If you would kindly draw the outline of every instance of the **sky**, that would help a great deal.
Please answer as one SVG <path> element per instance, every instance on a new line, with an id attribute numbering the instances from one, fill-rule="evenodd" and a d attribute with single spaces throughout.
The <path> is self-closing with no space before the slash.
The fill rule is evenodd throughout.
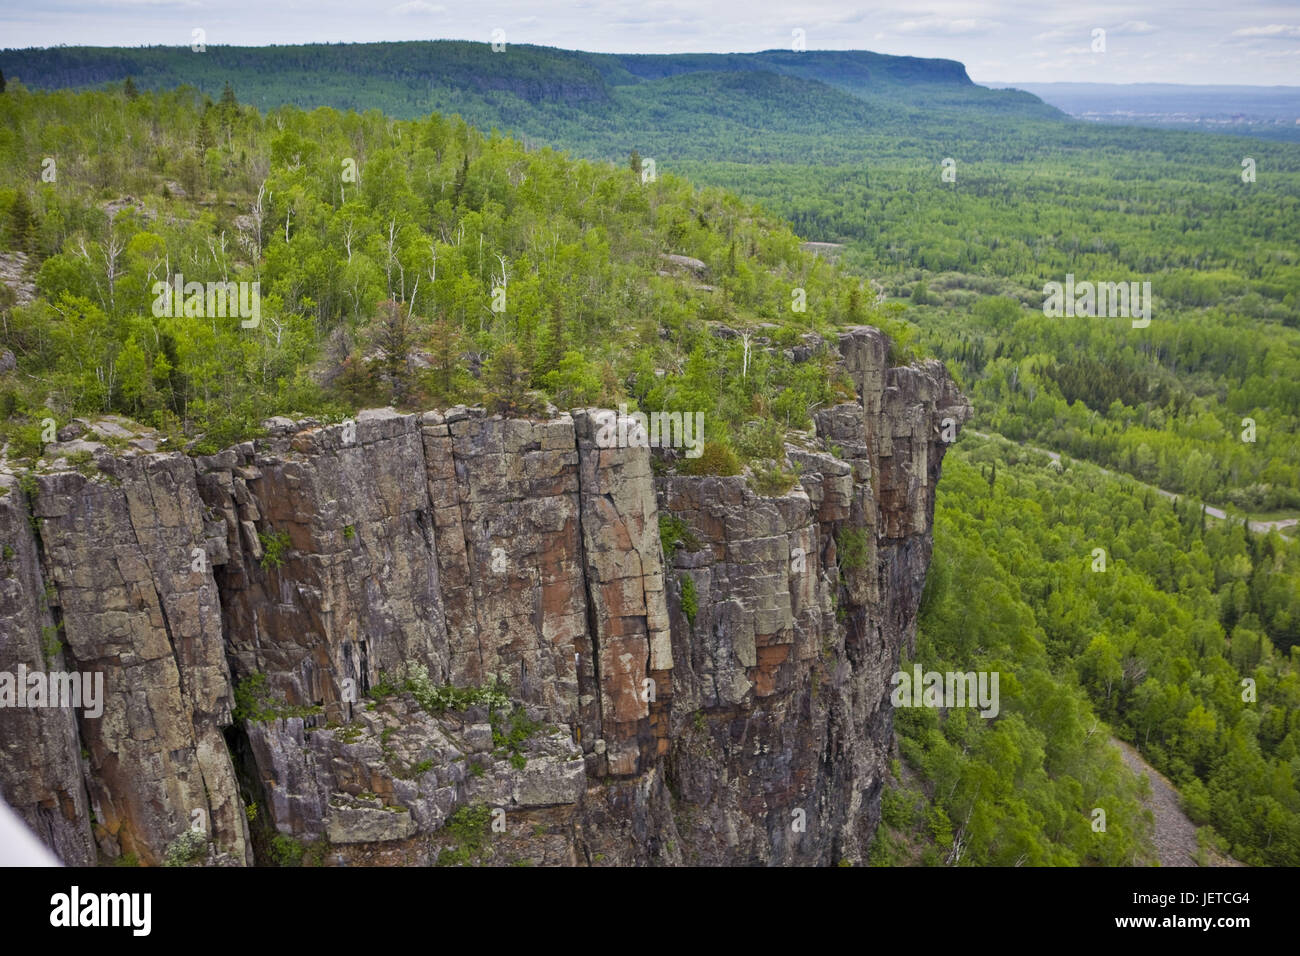
<path id="1" fill-rule="evenodd" d="M 331 0 L 0 0 L 0 47 L 191 45 L 194 29 L 203 29 L 206 44 L 249 45 L 449 38 L 491 42 L 495 31 L 507 43 L 526 43 L 602 52 L 741 52 L 794 47 L 799 29 L 806 49 L 864 49 L 882 53 L 955 59 L 965 64 L 973 81 L 989 85 L 1056 82 L 1300 85 L 1300 0 L 1151 0 L 1128 3 L 1063 3 L 1056 0 L 993 0 L 983 3 L 916 0 L 868 5 L 840 2 L 776 2 L 772 0 L 577 0 L 534 4 L 517 0 Z"/>

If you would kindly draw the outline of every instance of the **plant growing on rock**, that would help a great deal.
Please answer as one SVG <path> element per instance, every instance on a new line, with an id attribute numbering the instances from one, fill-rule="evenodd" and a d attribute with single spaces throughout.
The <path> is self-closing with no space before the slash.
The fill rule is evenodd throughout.
<path id="1" fill-rule="evenodd" d="M 188 829 L 170 843 L 165 851 L 163 865 L 170 867 L 187 866 L 204 858 L 207 852 L 208 842 L 205 834 L 198 830 Z"/>
<path id="2" fill-rule="evenodd" d="M 263 556 L 259 565 L 265 570 L 283 566 L 285 552 L 289 549 L 291 542 L 287 532 L 265 532 L 259 531 L 258 535 L 263 551 Z"/>
<path id="3" fill-rule="evenodd" d="M 698 610 L 698 597 L 696 585 L 692 576 L 687 574 L 682 576 L 681 583 L 681 607 L 689 623 L 693 626 Z"/>
<path id="4" fill-rule="evenodd" d="M 659 526 L 661 542 L 665 562 L 669 562 L 680 546 L 689 551 L 699 550 L 700 543 L 697 537 L 692 533 L 684 520 L 674 515 L 662 512 L 659 516 Z"/>

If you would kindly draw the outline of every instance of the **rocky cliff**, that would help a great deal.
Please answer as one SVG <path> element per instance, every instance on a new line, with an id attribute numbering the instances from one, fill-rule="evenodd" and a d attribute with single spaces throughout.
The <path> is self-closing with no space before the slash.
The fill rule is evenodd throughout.
<path id="1" fill-rule="evenodd" d="M 273 420 L 269 437 L 207 457 L 97 449 L 93 467 L 0 478 L 0 671 L 103 673 L 103 715 L 62 707 L 0 707 L 0 793 L 66 863 L 190 858 L 231 865 L 262 863 L 816 864 L 862 861 L 878 819 L 881 783 L 892 732 L 888 679 L 910 639 L 930 554 L 933 498 L 948 433 L 971 412 L 938 362 L 890 368 L 885 336 L 865 327 L 842 335 L 838 346 L 861 401 L 815 411 L 816 433 L 786 447 L 801 479 L 783 496 L 759 496 L 745 478 L 673 475 L 649 447 L 601 447 L 598 411 L 584 409 L 543 421 L 506 420 L 466 407 L 417 415 L 375 410 L 339 425 Z M 679 532 L 665 554 L 659 523 L 670 518 Z"/>

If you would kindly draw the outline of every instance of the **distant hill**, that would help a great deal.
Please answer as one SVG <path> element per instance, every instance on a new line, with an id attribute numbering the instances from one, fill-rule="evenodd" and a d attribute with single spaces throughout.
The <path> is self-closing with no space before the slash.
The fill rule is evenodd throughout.
<path id="1" fill-rule="evenodd" d="M 203 54 L 175 47 L 109 48 L 71 47 L 0 51 L 0 70 L 33 89 L 98 87 L 131 78 L 142 89 L 169 89 L 188 84 L 215 99 L 228 81 L 241 100 L 267 109 L 286 102 L 304 108 L 376 109 L 406 119 L 437 111 L 457 114 L 484 128 L 497 127 L 528 137 L 530 142 L 562 146 L 596 158 L 622 158 L 632 148 L 682 159 L 727 159 L 744 162 L 807 161 L 811 149 L 819 162 L 852 162 L 865 151 L 905 153 L 919 140 L 982 139 L 997 149 L 1014 139 L 1015 125 L 1027 121 L 1061 121 L 1065 115 L 1027 92 L 989 89 L 972 83 L 961 63 L 950 60 L 892 56 L 862 51 L 770 51 L 736 54 L 618 55 L 513 44 L 495 54 L 489 44 L 454 41 L 252 47 L 209 46 Z"/>

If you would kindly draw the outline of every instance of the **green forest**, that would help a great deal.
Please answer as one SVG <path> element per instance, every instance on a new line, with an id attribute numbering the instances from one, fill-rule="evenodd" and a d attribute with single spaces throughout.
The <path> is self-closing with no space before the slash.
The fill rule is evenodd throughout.
<path id="1" fill-rule="evenodd" d="M 1000 670 L 1004 708 L 994 721 L 902 707 L 896 718 L 900 754 L 873 862 L 900 865 L 1122 865 L 1154 861 L 1137 785 L 1108 741 L 1125 739 L 1177 786 L 1207 854 L 1274 866 L 1300 864 L 1300 556 L 1292 533 L 1248 531 L 1243 518 L 1281 522 L 1300 514 L 1300 146 L 1229 137 L 1070 123 L 1029 95 L 988 91 L 945 69 L 878 63 L 607 57 L 521 49 L 492 83 L 470 90 L 479 44 L 436 70 L 393 76 L 362 58 L 351 72 L 333 70 L 317 48 L 301 48 L 273 71 L 263 50 L 204 60 L 198 77 L 170 51 L 118 51 L 85 75 L 49 74 L 83 92 L 36 90 L 41 60 L 0 56 L 8 84 L 0 100 L 0 261 L 31 283 L 32 300 L 0 284 L 0 343 L 17 361 L 0 379 L 8 459 L 35 463 L 48 422 L 114 412 L 158 429 L 174 446 L 205 454 L 252 435 L 274 413 L 337 420 L 376 403 L 414 409 L 477 401 L 513 414 L 588 404 L 704 408 L 709 446 L 692 469 L 737 474 L 748 464 L 765 494 L 785 489 L 781 435 L 810 427 L 809 408 L 852 396 L 828 354 L 794 365 L 782 351 L 851 324 L 876 324 L 892 337 L 896 363 L 924 353 L 943 358 L 977 412 L 945 463 L 915 657 L 928 668 Z M 1118 318 L 1046 318 L 1042 285 L 1070 274 L 1099 281 L 1150 280 L 1155 302 L 1149 328 Z M 188 281 L 260 282 L 260 324 L 154 315 L 154 284 L 178 273 Z M 287 86 L 292 68 L 329 74 L 329 84 Z M 1106 832 L 1088 826 L 1094 808 L 1106 810 Z M 955 158 L 955 182 L 941 179 L 943 158 Z M 1243 157 L 1256 161 L 1256 181 L 1242 180 Z M 1227 521 L 1206 516 L 1203 502 L 1226 509 Z"/>
<path id="2" fill-rule="evenodd" d="M 951 862 L 1000 865 L 1097 862 L 1130 865 L 1140 861 L 1141 825 L 1107 739 L 1112 732 L 1132 744 L 1178 787 L 1206 854 L 1220 852 L 1255 865 L 1296 865 L 1300 852 L 1296 765 L 1300 731 L 1300 651 L 1290 627 L 1300 610 L 1300 550 L 1277 535 L 1251 535 L 1238 523 L 1208 521 L 1195 506 L 1170 502 L 1142 486 L 1079 461 L 1057 462 L 999 439 L 985 440 L 966 434 L 946 460 L 938 494 L 934 556 L 918 626 L 917 657 L 928 667 L 1003 671 L 1002 714 L 990 722 L 957 710 L 941 722 L 930 708 L 901 708 L 897 715 L 901 753 L 926 782 L 887 799 L 884 853 L 903 857 L 907 843 L 898 835 L 919 826 L 930 862 Z M 1106 810 L 1107 829 L 1101 834 L 1088 827 L 1088 807 Z"/>

